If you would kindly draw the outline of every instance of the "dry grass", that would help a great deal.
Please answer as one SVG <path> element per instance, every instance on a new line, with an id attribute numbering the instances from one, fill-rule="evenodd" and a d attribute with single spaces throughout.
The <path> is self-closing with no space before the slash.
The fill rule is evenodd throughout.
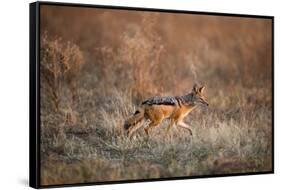
<path id="1" fill-rule="evenodd" d="M 134 110 L 134 105 L 130 104 L 130 98 L 115 91 L 104 106 L 95 114 L 86 116 L 88 121 L 80 126 L 73 126 L 63 125 L 58 132 L 52 132 L 53 137 L 42 136 L 46 139 L 50 141 L 42 144 L 43 161 L 42 166 L 42 184 L 56 184 L 116 180 L 141 179 L 165 177 L 198 175 L 266 171 L 271 169 L 271 115 L 265 107 L 253 112 L 249 113 L 243 108 L 231 110 L 227 114 L 213 109 L 203 110 L 192 113 L 187 120 L 193 127 L 194 136 L 190 137 L 184 130 L 174 128 L 167 139 L 163 129 L 167 123 L 154 130 L 152 136 L 148 138 L 141 129 L 132 141 L 125 136 L 122 127 L 123 119 Z M 88 123 L 95 120 L 95 124 Z"/>
<path id="2" fill-rule="evenodd" d="M 267 171 L 271 170 L 272 148 L 271 140 L 272 136 L 271 53 L 270 22 L 263 19 L 232 18 L 185 15 L 178 15 L 147 13 L 142 16 L 138 13 L 122 11 L 101 11 L 90 9 L 76 10 L 69 8 L 43 7 L 42 12 L 42 31 L 46 30 L 52 38 L 41 38 L 41 68 L 53 68 L 51 74 L 45 69 L 41 70 L 43 91 L 41 99 L 41 185 L 138 179 L 163 178 L 168 177 Z M 180 95 L 188 91 L 195 81 L 207 85 L 206 95 L 210 104 L 209 108 L 199 107 L 186 118 L 186 122 L 190 124 L 194 133 L 192 137 L 184 130 L 173 128 L 167 138 L 164 133 L 168 120 L 152 131 L 151 137 L 147 137 L 141 128 L 133 139 L 126 138 L 123 128 L 124 120 L 135 111 L 142 99 L 156 95 Z M 109 20 L 115 24 L 103 26 Z M 70 72 L 66 73 L 63 66 L 67 66 Z M 47 83 L 46 79 L 51 79 L 53 83 Z M 57 94 L 58 102 L 52 95 Z M 65 28 L 59 27 L 64 23 Z"/>

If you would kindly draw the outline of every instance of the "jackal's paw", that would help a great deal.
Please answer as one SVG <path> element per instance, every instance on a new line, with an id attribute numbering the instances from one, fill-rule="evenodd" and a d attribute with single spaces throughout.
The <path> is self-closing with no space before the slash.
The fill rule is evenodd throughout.
<path id="1" fill-rule="evenodd" d="M 191 129 L 189 128 L 185 128 L 188 132 L 190 135 L 191 136 L 193 136 L 193 133 Z"/>
<path id="2" fill-rule="evenodd" d="M 149 128 L 144 128 L 144 130 L 147 136 L 149 136 L 148 129 Z"/>

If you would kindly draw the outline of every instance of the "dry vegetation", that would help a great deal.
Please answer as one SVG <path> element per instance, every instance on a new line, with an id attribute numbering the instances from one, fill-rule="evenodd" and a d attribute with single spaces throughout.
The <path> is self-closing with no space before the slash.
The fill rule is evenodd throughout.
<path id="1" fill-rule="evenodd" d="M 191 15 L 182 14 L 178 15 L 169 14 L 143 13 L 131 11 L 115 11 L 78 8 L 43 6 L 41 10 L 41 31 L 47 31 L 41 35 L 41 179 L 42 185 L 157 178 L 266 171 L 270 171 L 272 167 L 272 130 L 271 41 L 271 20 Z M 142 99 L 157 95 L 182 95 L 190 90 L 194 82 L 204 83 L 207 87 L 206 95 L 210 104 L 209 108 L 199 107 L 185 119 L 191 125 L 194 133 L 193 138 L 183 130 L 172 128 L 169 138 L 164 135 L 165 122 L 153 131 L 151 137 L 147 137 L 141 129 L 133 139 L 127 138 L 123 129 L 123 121 L 135 111 Z"/>

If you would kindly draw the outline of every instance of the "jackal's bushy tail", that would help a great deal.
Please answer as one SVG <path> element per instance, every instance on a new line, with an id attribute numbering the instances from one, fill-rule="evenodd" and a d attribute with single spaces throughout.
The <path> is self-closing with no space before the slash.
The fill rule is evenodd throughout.
<path id="1" fill-rule="evenodd" d="M 144 119 L 144 110 L 142 109 L 137 110 L 131 117 L 130 117 L 126 120 L 124 124 L 124 128 L 127 130 L 134 126 L 140 122 Z"/>

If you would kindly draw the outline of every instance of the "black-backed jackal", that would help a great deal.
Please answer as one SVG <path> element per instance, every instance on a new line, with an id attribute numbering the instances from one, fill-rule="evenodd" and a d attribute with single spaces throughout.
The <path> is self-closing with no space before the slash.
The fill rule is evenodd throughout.
<path id="1" fill-rule="evenodd" d="M 189 94 L 183 96 L 155 97 L 150 98 L 142 102 L 141 107 L 130 117 L 125 121 L 124 127 L 127 131 L 129 137 L 138 129 L 144 125 L 144 121 L 149 120 L 150 122 L 148 126 L 144 129 L 147 135 L 149 134 L 149 130 L 157 126 L 165 119 L 170 119 L 170 122 L 168 126 L 166 132 L 168 132 L 173 125 L 175 125 L 187 129 L 192 136 L 192 132 L 187 124 L 182 121 L 197 105 L 204 105 L 208 106 L 207 102 L 202 94 L 204 90 L 205 86 L 199 87 L 195 84 L 192 90 Z"/>

